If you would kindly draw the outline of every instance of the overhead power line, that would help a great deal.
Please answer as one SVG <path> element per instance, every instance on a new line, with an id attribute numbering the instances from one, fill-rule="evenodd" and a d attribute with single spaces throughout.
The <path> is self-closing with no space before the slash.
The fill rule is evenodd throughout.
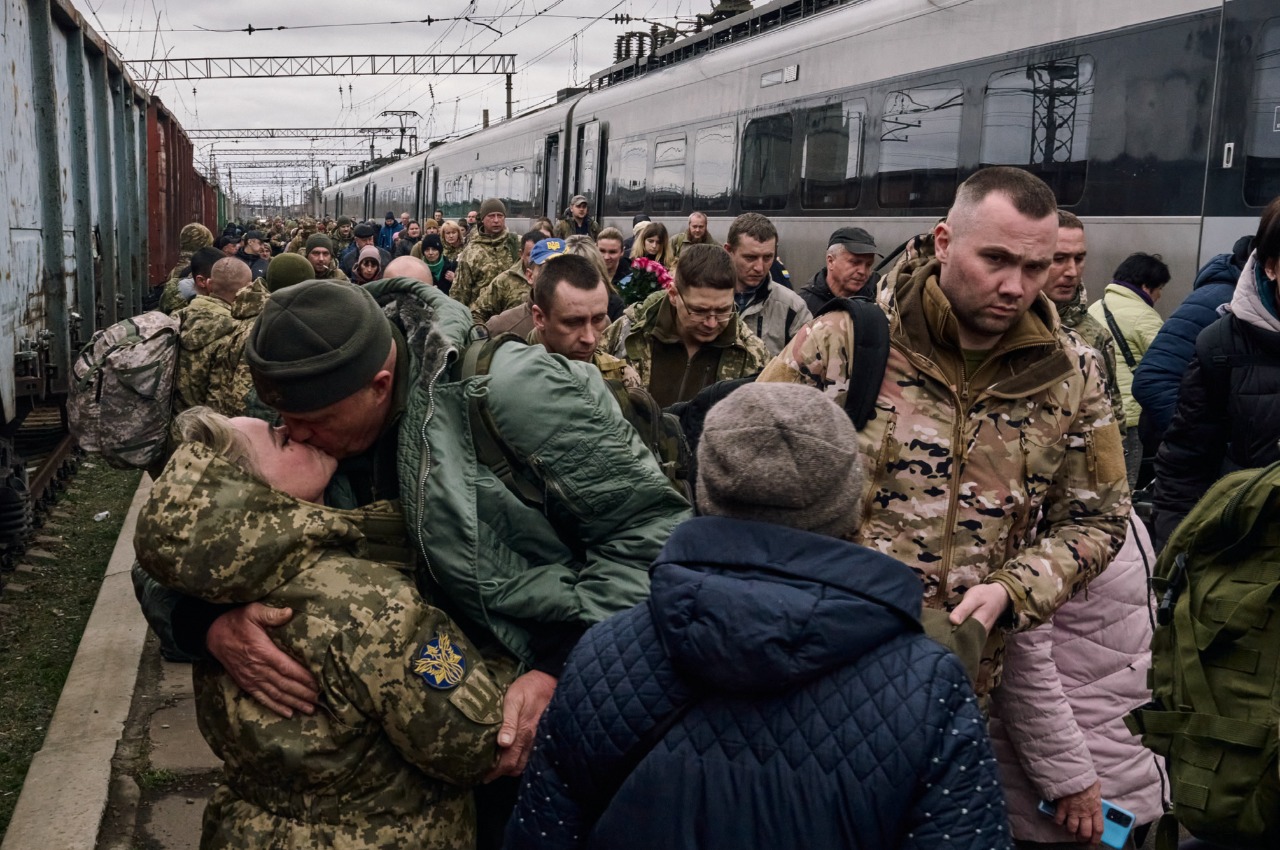
<path id="1" fill-rule="evenodd" d="M 416 76 L 513 74 L 515 70 L 516 54 L 447 54 L 443 55 L 373 55 L 270 57 L 214 57 L 167 59 L 128 60 L 124 62 L 137 77 L 145 81 L 330 76 L 364 76 L 375 75 Z"/>
<path id="2" fill-rule="evenodd" d="M 190 140 L 231 139 L 303 138 L 365 138 L 373 136 L 380 137 L 399 137 L 399 128 L 382 127 L 374 128 L 333 128 L 214 128 L 191 129 L 186 131 Z"/>

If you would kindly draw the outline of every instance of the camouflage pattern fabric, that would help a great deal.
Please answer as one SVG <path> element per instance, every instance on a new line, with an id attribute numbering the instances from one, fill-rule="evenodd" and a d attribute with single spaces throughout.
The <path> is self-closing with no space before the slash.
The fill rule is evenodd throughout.
<path id="1" fill-rule="evenodd" d="M 456 277 L 448 295 L 470 308 L 479 296 L 483 287 L 520 260 L 520 250 L 519 241 L 505 229 L 500 235 L 492 236 L 476 233 L 458 255 L 458 267 Z"/>
<path id="2" fill-rule="evenodd" d="M 669 308 L 663 306 L 670 303 L 664 290 L 652 294 L 645 301 L 629 306 L 621 317 L 607 328 L 602 336 L 599 350 L 623 360 L 635 370 L 644 386 L 649 388 L 652 375 L 652 349 L 653 339 L 669 342 L 676 340 L 673 316 Z M 722 348 L 716 378 L 717 382 L 755 374 L 769 362 L 769 355 L 762 341 L 752 333 L 735 313 L 713 345 Z"/>
<path id="3" fill-rule="evenodd" d="M 161 297 L 158 309 L 168 314 L 172 314 L 186 306 L 188 302 L 180 295 L 179 284 L 182 277 L 188 272 L 193 254 L 189 252 L 182 252 L 179 256 L 179 261 L 172 269 L 166 281 Z"/>
<path id="4" fill-rule="evenodd" d="M 1127 432 L 1123 398 L 1118 381 L 1114 339 L 1108 330 L 1088 313 L 1083 286 L 1079 286 L 1070 304 L 1057 307 L 1058 318 L 1063 326 L 1074 331 L 1089 345 L 1100 354 L 1105 374 L 1107 392 L 1112 404 L 1113 414 L 1122 435 Z"/>
<path id="5" fill-rule="evenodd" d="M 973 375 L 966 375 L 950 304 L 937 285 L 938 261 L 922 263 L 887 291 L 892 346 L 874 417 L 858 437 L 869 475 L 861 501 L 865 519 L 855 541 L 906 562 L 922 578 L 926 606 L 952 610 L 971 586 L 997 581 L 1009 592 L 1012 630 L 1022 630 L 1040 624 L 1110 562 L 1124 540 L 1129 502 L 1122 445 L 1096 353 L 1072 332 L 1060 329 L 1051 302 L 1042 296 Z M 842 405 L 850 381 L 851 321 L 844 311 L 823 315 L 806 326 L 758 379 L 814 385 Z M 976 690 L 982 696 L 998 685 L 1003 656 L 1003 632 L 996 628 L 987 644 Z"/>
<path id="6" fill-rule="evenodd" d="M 224 764 L 225 776 L 204 813 L 202 850 L 260 847 L 329 847 L 359 850 L 393 847 L 470 848 L 475 844 L 475 817 L 470 790 L 494 764 L 503 695 L 515 672 L 511 663 L 486 658 L 448 616 L 420 599 L 412 579 L 403 517 L 394 503 L 380 502 L 359 511 L 338 511 L 298 501 L 265 486 L 201 445 L 182 445 L 158 479 L 138 521 L 136 545 L 142 567 L 163 584 L 210 601 L 292 607 L 296 616 L 271 634 L 279 646 L 313 672 L 320 692 L 319 710 L 311 717 L 280 718 L 255 702 L 212 662 L 197 663 L 194 677 L 200 730 Z"/>
<path id="7" fill-rule="evenodd" d="M 337 258 L 341 258 L 348 248 L 354 244 L 354 236 L 350 236 L 344 239 L 337 233 L 336 229 L 329 235 L 334 247 L 333 254 L 336 263 Z"/>
<path id="8" fill-rule="evenodd" d="M 687 230 L 676 235 L 672 241 L 672 252 L 677 261 L 681 251 L 686 245 L 701 244 L 719 244 L 711 236 L 709 232 L 700 240 L 691 240 Z"/>
<path id="9" fill-rule="evenodd" d="M 175 413 L 199 405 L 205 405 L 226 416 L 257 415 L 252 399 L 256 398 L 251 375 L 242 351 L 255 319 L 265 305 L 268 293 L 262 280 L 258 280 L 238 293 L 236 301 L 232 306 L 218 298 L 200 295 L 176 315 L 182 322 L 177 372 Z"/>
<path id="10" fill-rule="evenodd" d="M 530 297 L 531 285 L 525 275 L 521 262 L 517 261 L 514 265 L 502 272 L 483 287 L 476 298 L 471 311 L 475 324 L 483 324 L 496 315 L 524 303 Z"/>

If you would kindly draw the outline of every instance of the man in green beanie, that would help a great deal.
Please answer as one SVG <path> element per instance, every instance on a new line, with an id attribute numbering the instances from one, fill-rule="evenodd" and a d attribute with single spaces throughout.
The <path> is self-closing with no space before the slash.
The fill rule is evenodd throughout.
<path id="1" fill-rule="evenodd" d="M 486 374 L 464 377 L 455 364 L 475 337 L 470 311 L 434 287 L 409 278 L 389 278 L 358 288 L 331 281 L 310 281 L 273 292 L 250 335 L 245 352 L 259 396 L 282 413 L 282 437 L 320 447 L 341 461 L 325 497 L 327 505 L 354 508 L 381 498 L 400 498 L 418 555 L 419 585 L 443 596 L 475 637 L 520 662 L 526 671 L 507 692 L 496 775 L 517 776 L 529 754 L 536 725 L 568 653 L 587 627 L 646 598 L 649 566 L 674 526 L 690 515 L 690 507 L 673 489 L 593 366 L 549 355 L 541 346 L 500 345 Z M 251 605 L 229 611 L 185 599 L 170 609 L 178 643 L 191 652 L 210 652 L 253 697 L 279 714 L 313 713 L 316 694 L 309 672 L 273 646 L 265 629 L 289 621 L 291 612 Z M 481 463 L 473 446 L 472 417 L 486 416 L 513 456 L 525 462 L 517 473 L 541 495 L 542 505 L 525 502 L 508 479 Z"/>
<path id="2" fill-rule="evenodd" d="M 314 268 L 307 258 L 297 254 L 286 252 L 273 257 L 269 264 L 265 280 L 266 289 L 271 292 L 314 278 L 315 274 Z"/>
<path id="3" fill-rule="evenodd" d="M 521 260 L 520 238 L 507 230 L 505 221 L 506 209 L 501 200 L 491 197 L 482 203 L 479 211 L 480 221 L 479 229 L 469 238 L 466 246 L 459 255 L 457 274 L 449 295 L 470 308 L 485 287 L 506 270 Z"/>
<path id="4" fill-rule="evenodd" d="M 305 257 L 312 267 L 314 272 L 310 277 L 320 280 L 337 280 L 347 282 L 348 278 L 338 266 L 334 256 L 334 246 L 329 237 L 323 234 L 316 233 L 308 237 L 305 243 L 304 252 Z"/>

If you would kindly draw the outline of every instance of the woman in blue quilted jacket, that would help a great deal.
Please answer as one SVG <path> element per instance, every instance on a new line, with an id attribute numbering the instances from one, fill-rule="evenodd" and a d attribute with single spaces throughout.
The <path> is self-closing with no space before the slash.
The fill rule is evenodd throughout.
<path id="1" fill-rule="evenodd" d="M 982 714 L 960 661 L 922 633 L 920 580 L 903 563 L 845 540 L 856 532 L 864 486 L 854 428 L 844 412 L 815 389 L 786 384 L 749 384 L 711 409 L 698 447 L 698 517 L 678 526 L 652 568 L 652 599 L 589 630 L 572 654 L 541 725 L 507 836 L 507 848 L 641 848 L 731 850 L 799 848 L 1010 848 L 1005 805 Z"/>

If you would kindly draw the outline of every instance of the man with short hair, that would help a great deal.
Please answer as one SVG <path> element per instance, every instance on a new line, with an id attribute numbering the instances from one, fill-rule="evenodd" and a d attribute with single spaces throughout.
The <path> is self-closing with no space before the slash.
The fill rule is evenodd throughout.
<path id="1" fill-rule="evenodd" d="M 410 278 L 431 285 L 436 285 L 427 262 L 411 256 L 401 256 L 392 260 L 384 270 L 383 278 L 388 279 L 396 277 Z"/>
<path id="2" fill-rule="evenodd" d="M 389 253 L 393 250 L 396 236 L 404 229 L 404 224 L 398 221 L 391 211 L 387 211 L 384 217 L 384 223 L 377 234 L 376 243 L 379 248 Z"/>
<path id="3" fill-rule="evenodd" d="M 304 246 L 306 260 L 310 261 L 315 273 L 313 278 L 322 280 L 333 279 L 346 281 L 350 280 L 343 271 L 334 265 L 333 258 L 332 241 L 322 233 L 311 234 Z"/>
<path id="4" fill-rule="evenodd" d="M 603 334 L 610 324 L 608 313 L 609 292 L 595 265 L 585 257 L 577 255 L 557 255 L 546 260 L 532 285 L 531 298 L 531 317 L 535 329 L 528 336 L 528 343 L 542 345 L 549 351 L 571 360 L 593 363 L 607 380 L 617 380 L 625 386 L 642 386 L 638 373 L 622 360 L 597 349 Z"/>
<path id="5" fill-rule="evenodd" d="M 478 210 L 472 209 L 466 214 L 465 219 L 461 222 L 464 226 L 465 231 L 468 236 L 475 230 L 479 221 L 482 217 Z"/>
<path id="6" fill-rule="evenodd" d="M 472 234 L 457 259 L 458 270 L 449 295 L 470 308 L 479 296 L 483 288 L 519 260 L 521 251 L 520 240 L 505 227 L 506 207 L 500 199 L 492 198 L 484 200 L 479 210 L 481 223 L 478 230 Z"/>
<path id="7" fill-rule="evenodd" d="M 438 227 L 444 225 L 444 214 L 442 210 L 436 209 L 433 214 L 433 218 L 435 221 Z"/>
<path id="8" fill-rule="evenodd" d="M 333 254 L 335 258 L 342 258 L 354 241 L 353 230 L 353 222 L 349 216 L 340 216 L 337 220 L 336 226 L 330 237 L 333 244 Z"/>
<path id="9" fill-rule="evenodd" d="M 886 282 L 894 294 L 889 305 L 890 348 L 874 416 L 857 435 L 871 478 L 861 501 L 870 510 L 855 540 L 912 566 L 923 581 L 926 606 L 950 611 L 952 624 L 974 618 L 989 634 L 976 689 L 981 697 L 998 685 L 1003 661 L 1003 630 L 1021 631 L 1041 623 L 1111 561 L 1123 541 L 1130 507 L 1122 446 L 1095 352 L 1075 336 L 1061 333 L 1052 304 L 1041 295 L 1052 265 L 1058 234 L 1056 200 L 1042 180 L 1018 168 L 995 167 L 980 170 L 961 185 L 948 217 L 934 229 L 935 256 Z M 761 375 L 760 380 L 811 384 L 843 403 L 851 383 L 859 379 L 852 319 L 845 310 L 824 314 L 805 327 Z"/>
<path id="10" fill-rule="evenodd" d="M 715 244 L 715 239 L 708 233 L 708 219 L 705 213 L 696 211 L 690 214 L 686 230 L 676 235 L 672 243 L 672 251 L 677 260 L 684 245 L 701 244 Z"/>
<path id="11" fill-rule="evenodd" d="M 519 260 L 490 281 L 478 294 L 472 307 L 472 314 L 477 324 L 485 324 L 490 318 L 527 302 L 530 288 L 542 262 L 563 252 L 563 242 L 559 240 L 544 240 L 541 231 L 533 230 L 523 234 L 521 241 L 521 254 Z"/>
<path id="12" fill-rule="evenodd" d="M 771 356 L 776 356 L 791 339 L 813 316 L 803 298 L 790 289 L 771 280 L 770 274 L 777 258 L 777 230 L 768 218 L 757 213 L 746 213 L 737 217 L 730 227 L 725 249 L 732 259 L 736 276 L 734 302 L 742 321 L 763 343 Z"/>
<path id="13" fill-rule="evenodd" d="M 626 256 L 623 247 L 625 241 L 622 234 L 617 228 L 608 227 L 601 230 L 596 237 L 596 244 L 610 274 L 610 283 L 616 288 L 620 281 L 627 277 L 631 270 L 630 258 Z"/>
<path id="14" fill-rule="evenodd" d="M 1055 306 L 1060 323 L 1077 334 L 1099 354 L 1114 417 L 1122 436 L 1126 433 L 1123 399 L 1117 377 L 1115 345 L 1112 334 L 1087 311 L 1083 277 L 1087 251 L 1086 236 L 1084 226 L 1080 219 L 1069 211 L 1058 210 L 1058 241 L 1044 294 Z"/>
<path id="15" fill-rule="evenodd" d="M 588 199 L 583 195 L 578 194 L 572 197 L 566 216 L 557 223 L 555 230 L 555 236 L 563 240 L 573 235 L 585 235 L 595 239 L 600 231 L 600 225 L 593 217 L 588 214 Z"/>
<path id="16" fill-rule="evenodd" d="M 340 258 L 340 270 L 350 280 L 354 275 L 354 268 L 359 258 L 360 250 L 367 245 L 371 245 L 375 243 L 378 232 L 378 228 L 370 222 L 363 222 L 355 226 L 353 230 L 354 242 Z M 379 248 L 383 267 L 393 259 L 387 251 Z"/>
<path id="17" fill-rule="evenodd" d="M 824 268 L 815 274 L 811 282 L 798 292 L 814 316 L 834 298 L 862 297 L 873 301 L 879 275 L 871 270 L 879 253 L 874 240 L 865 229 L 845 226 L 834 231 L 829 238 Z"/>
<path id="18" fill-rule="evenodd" d="M 736 278 L 733 261 L 723 249 L 713 245 L 689 246 L 684 259 L 676 268 L 673 287 L 650 295 L 645 301 L 632 306 L 606 330 L 600 348 L 627 362 L 637 371 L 643 384 L 663 408 L 692 398 L 698 391 L 716 382 L 756 374 L 770 357 L 762 342 L 747 328 L 734 308 L 733 295 Z"/>

